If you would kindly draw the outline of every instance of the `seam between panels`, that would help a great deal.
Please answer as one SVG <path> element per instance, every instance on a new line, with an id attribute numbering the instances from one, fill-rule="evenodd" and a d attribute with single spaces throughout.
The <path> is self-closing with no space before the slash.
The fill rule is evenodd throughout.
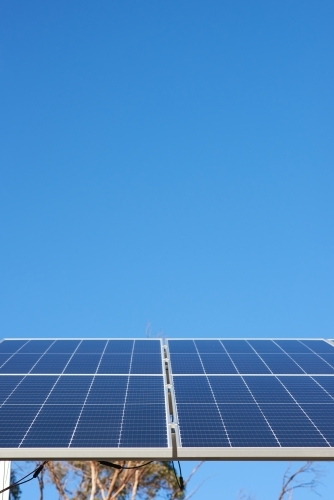
<path id="1" fill-rule="evenodd" d="M 325 440 L 329 447 L 331 447 L 330 443 L 328 442 L 326 438 L 323 434 L 318 428 L 312 420 L 307 414 L 302 407 L 284 384 L 278 377 L 276 377 L 277 379 L 289 394 L 295 402 L 296 404 L 304 414 L 314 427 L 319 433 L 323 438 Z"/>
<path id="2" fill-rule="evenodd" d="M 6 404 L 7 401 L 15 391 L 21 384 L 23 381 L 28 375 L 34 367 L 39 361 L 43 355 L 47 352 L 47 350 L 51 348 L 55 341 L 47 348 L 47 349 L 42 355 L 36 362 L 32 367 L 29 372 L 25 375 L 22 375 L 22 379 L 21 380 L 10 393 L 0 406 L 1 409 L 2 407 L 2 406 Z M 19 348 L 4 364 L 8 362 L 14 355 L 18 353 L 18 351 L 26 345 L 29 341 L 29 340 Z M 19 376 L 21 375 L 3 374 L 6 376 Z"/>
<path id="3" fill-rule="evenodd" d="M 309 349 L 310 349 L 310 351 L 318 357 L 329 366 L 333 369 L 333 366 L 323 358 L 322 358 L 320 354 L 317 353 L 312 349 L 305 344 L 300 340 L 299 341 L 299 342 Z M 321 375 L 320 373 L 319 375 Z M 334 372 L 333 373 L 334 375 Z"/>
<path id="4" fill-rule="evenodd" d="M 272 433 L 278 444 L 281 448 L 281 444 L 275 433 L 273 429 L 263 412 L 259 404 L 255 398 L 248 385 L 244 379 L 244 377 L 240 374 L 238 369 L 230 355 L 221 341 L 219 340 L 230 359 L 238 373 L 248 390 L 251 395 L 251 396 L 258 408 L 263 417 Z"/>
<path id="5" fill-rule="evenodd" d="M 19 448 L 20 448 L 27 436 L 35 421 L 45 405 L 52 392 L 59 380 L 62 374 L 63 374 L 69 363 L 72 358 L 82 342 L 82 340 L 81 340 L 76 348 L 73 352 L 68 361 L 63 369 L 62 373 L 58 376 L 55 382 L 49 392 L 46 398 L 35 416 L 24 436 L 21 441 L 18 447 Z M 57 340 L 53 341 L 56 342 L 56 341 Z"/>
<path id="6" fill-rule="evenodd" d="M 68 448 L 70 448 L 72 442 L 76 431 L 83 412 L 85 406 L 91 390 L 93 384 L 98 370 L 100 366 L 102 358 L 104 354 L 109 341 L 108 339 L 106 343 L 106 344 L 101 354 L 99 362 L 97 366 L 91 382 L 86 395 L 84 402 L 82 406 L 78 417 L 73 431 L 68 445 Z"/>
<path id="7" fill-rule="evenodd" d="M 124 419 L 125 413 L 125 409 L 127 401 L 128 390 L 130 381 L 130 376 L 132 368 L 132 363 L 134 351 L 135 344 L 135 340 L 133 340 L 133 344 L 131 354 L 130 360 L 129 373 L 127 378 L 127 382 L 123 407 L 121 420 L 119 436 L 117 445 L 118 449 L 120 446 L 123 428 Z"/>
<path id="8" fill-rule="evenodd" d="M 216 399 L 209 379 L 207 374 L 206 373 L 201 357 L 196 344 L 194 340 L 193 340 L 196 351 L 201 363 L 202 368 L 209 386 L 213 398 L 220 417 L 226 436 L 230 447 L 232 447 L 232 446 L 228 432 L 223 418 L 221 413 Z"/>

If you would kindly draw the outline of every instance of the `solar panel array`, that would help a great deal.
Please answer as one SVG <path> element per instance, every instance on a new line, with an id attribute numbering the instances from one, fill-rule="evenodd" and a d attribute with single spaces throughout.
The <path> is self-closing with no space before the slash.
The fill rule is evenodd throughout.
<path id="1" fill-rule="evenodd" d="M 334 347 L 330 342 L 322 340 L 252 339 L 187 339 L 167 340 L 165 347 L 159 339 L 30 339 L 15 339 L 0 341 L 0 458 L 101 458 L 105 457 L 122 458 L 227 458 L 282 457 L 287 449 L 286 457 L 334 458 Z M 68 450 L 61 454 L 56 450 Z"/>
<path id="2" fill-rule="evenodd" d="M 155 340 L 6 340 L 0 343 L 0 448 L 168 448 L 163 367 L 161 353 L 161 341 Z"/>
<path id="3" fill-rule="evenodd" d="M 169 340 L 168 345 L 171 365 L 172 381 L 174 388 L 180 448 L 236 448 L 240 447 L 265 448 L 328 448 L 334 446 L 334 346 L 322 340 L 223 340 Z"/>

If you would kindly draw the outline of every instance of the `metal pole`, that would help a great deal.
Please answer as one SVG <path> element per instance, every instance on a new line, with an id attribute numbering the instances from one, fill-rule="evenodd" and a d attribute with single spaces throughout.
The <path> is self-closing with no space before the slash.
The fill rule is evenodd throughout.
<path id="1" fill-rule="evenodd" d="M 0 491 L 10 485 L 10 480 L 11 462 L 9 461 L 0 461 Z M 0 493 L 0 500 L 9 500 L 9 490 L 8 490 L 3 493 Z"/>

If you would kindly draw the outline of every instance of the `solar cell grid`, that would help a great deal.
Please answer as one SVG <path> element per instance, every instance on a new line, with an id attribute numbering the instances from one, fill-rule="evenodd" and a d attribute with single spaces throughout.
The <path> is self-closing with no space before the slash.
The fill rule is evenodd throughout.
<path id="1" fill-rule="evenodd" d="M 21 354 L 26 353 L 38 353 L 42 354 L 55 342 L 51 340 L 31 340 L 28 342 L 20 348 L 20 352 Z"/>
<path id="2" fill-rule="evenodd" d="M 250 345 L 246 340 L 227 340 L 223 339 L 221 342 L 228 353 L 254 353 L 254 351 Z"/>
<path id="3" fill-rule="evenodd" d="M 95 353 L 98 354 L 102 354 L 106 346 L 107 342 L 107 340 L 83 340 L 78 347 L 76 351 L 76 353 L 84 353 L 91 354 Z"/>
<path id="4" fill-rule="evenodd" d="M 27 340 L 4 340 L 4 341 L 0 343 L 0 352 L 9 353 L 13 354 L 14 353 L 18 351 L 22 346 L 28 342 Z"/>
<path id="5" fill-rule="evenodd" d="M 40 353 L 36 353 L 22 354 L 18 353 L 13 355 L 7 362 L 2 365 L 0 369 L 0 373 L 24 374 L 29 373 L 34 366 L 42 355 Z"/>
<path id="6" fill-rule="evenodd" d="M 93 377 L 89 376 L 71 376 L 61 375 L 58 379 L 56 384 L 48 398 L 48 404 L 64 405 L 75 404 L 83 404 L 87 395 L 90 386 L 93 379 Z"/>
<path id="7" fill-rule="evenodd" d="M 2 376 L 0 380 L 0 405 L 2 405 L 7 399 L 13 391 L 23 379 L 23 377 L 21 376 Z"/>
<path id="8" fill-rule="evenodd" d="M 312 352 L 311 351 L 308 347 L 298 340 L 275 340 L 274 342 L 284 351 L 287 353 L 304 353 L 309 354 Z"/>
<path id="9" fill-rule="evenodd" d="M 303 340 L 300 342 L 316 353 L 334 353 L 334 346 L 325 341 L 321 340 Z"/>
<path id="10" fill-rule="evenodd" d="M 328 446 L 328 444 L 314 425 L 297 405 L 289 404 L 269 405 L 271 404 L 261 404 L 260 406 L 262 411 L 276 435 L 281 445 L 281 446 L 294 447 L 321 447 Z"/>
<path id="11" fill-rule="evenodd" d="M 297 377 L 283 376 L 278 378 L 284 386 L 298 403 L 332 403 L 333 399 L 314 381 L 308 377 Z"/>
<path id="12" fill-rule="evenodd" d="M 269 376 L 261 377 L 249 376 L 245 376 L 244 380 L 252 394 L 254 398 L 259 404 L 264 403 L 287 403 L 294 404 L 294 400 L 283 386 L 276 377 Z"/>
<path id="13" fill-rule="evenodd" d="M 231 353 L 230 356 L 239 373 L 242 374 L 255 374 L 253 373 L 262 374 L 267 374 L 271 372 L 257 354 L 253 353 L 249 354 L 239 353 Z"/>
<path id="14" fill-rule="evenodd" d="M 73 355 L 64 372 L 68 374 L 94 374 L 98 367 L 99 362 L 101 358 L 101 354 L 73 354 Z"/>
<path id="15" fill-rule="evenodd" d="M 169 420 L 166 410 L 167 390 L 164 382 L 161 340 L 121 339 L 55 339 L 29 340 L 17 339 L 0 342 L 0 446 L 4 448 L 74 448 L 165 449 L 169 443 L 167 421 L 175 422 L 179 442 L 178 454 L 184 449 L 184 456 L 195 457 L 188 449 L 204 450 L 219 449 L 280 449 L 285 448 L 306 449 L 327 449 L 334 445 L 334 347 L 323 340 L 187 339 L 168 341 L 168 355 L 170 366 L 171 397 L 176 411 L 173 420 Z"/>
<path id="16" fill-rule="evenodd" d="M 205 373 L 210 374 L 228 374 L 237 373 L 237 371 L 229 356 L 230 355 L 219 353 L 221 354 L 215 354 L 201 353 L 200 356 L 202 363 L 204 367 Z"/>
<path id="17" fill-rule="evenodd" d="M 105 353 L 108 354 L 122 353 L 125 354 L 131 354 L 133 347 L 134 341 L 132 340 L 110 340 L 107 345 L 106 348 Z"/>
<path id="18" fill-rule="evenodd" d="M 252 403 L 254 402 L 251 394 L 243 380 L 243 378 L 239 377 L 226 376 L 224 377 L 209 377 L 211 387 L 214 393 L 217 403 Z"/>
<path id="19" fill-rule="evenodd" d="M 310 353 L 310 354 L 293 353 L 291 356 L 294 361 L 308 374 L 334 374 L 334 370 L 332 366 L 331 366 L 315 354 Z"/>
<path id="20" fill-rule="evenodd" d="M 334 377 L 324 376 L 320 376 L 318 377 L 312 377 L 319 385 L 323 387 L 326 392 L 332 397 L 334 398 Z"/>
<path id="21" fill-rule="evenodd" d="M 174 385 L 176 393 L 176 403 L 187 403 L 198 404 L 207 403 L 214 404 L 214 400 L 210 386 L 206 377 L 186 377 L 174 376 Z"/>
<path id="22" fill-rule="evenodd" d="M 270 353 L 261 353 L 260 355 L 262 359 L 266 364 L 273 374 L 300 374 L 305 373 L 298 364 L 286 354 L 282 353 L 283 354 L 274 353 L 276 354 Z"/>
<path id="23" fill-rule="evenodd" d="M 225 424 L 226 430 L 231 442 L 232 446 L 243 447 L 254 447 L 258 446 L 269 447 L 275 447 L 280 446 L 278 442 L 260 410 L 254 402 L 250 404 L 219 404 L 219 409 Z"/>
<path id="24" fill-rule="evenodd" d="M 195 340 L 196 349 L 197 349 L 199 353 L 224 353 L 226 352 L 221 343 L 217 340 Z"/>
<path id="25" fill-rule="evenodd" d="M 44 402 L 57 380 L 57 377 L 50 376 L 44 377 L 34 376 L 30 376 L 24 378 L 20 384 L 16 388 L 8 399 L 6 403 L 11 404 L 38 404 L 40 405 Z"/>
<path id="26" fill-rule="evenodd" d="M 131 353 L 120 353 L 118 354 L 104 354 L 101 359 L 101 362 L 98 369 L 98 373 L 105 374 L 124 374 L 129 373 L 131 357 Z"/>
<path id="27" fill-rule="evenodd" d="M 34 366 L 31 371 L 31 373 L 40 374 L 61 374 L 66 366 L 69 360 L 70 360 L 71 354 L 67 353 L 68 354 L 53 354 L 45 353 Z"/>
<path id="28" fill-rule="evenodd" d="M 248 342 L 253 348 L 257 353 L 275 353 L 282 354 L 282 349 L 276 344 L 273 341 L 269 340 L 248 340 Z"/>
<path id="29" fill-rule="evenodd" d="M 321 353 L 320 356 L 323 360 L 327 362 L 331 367 L 334 367 L 334 353 Z"/>

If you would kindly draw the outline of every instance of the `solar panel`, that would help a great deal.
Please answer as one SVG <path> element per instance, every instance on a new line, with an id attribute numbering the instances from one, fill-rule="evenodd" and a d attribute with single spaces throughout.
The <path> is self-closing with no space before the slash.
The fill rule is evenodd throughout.
<path id="1" fill-rule="evenodd" d="M 155 339 L 136 340 L 132 339 L 40 339 L 22 340 L 3 340 L 0 344 L 0 442 L 1 458 L 113 458 L 172 458 L 171 436 L 169 430 L 169 413 L 167 405 L 166 376 L 163 361 L 161 340 Z"/>
<path id="2" fill-rule="evenodd" d="M 174 398 L 174 423 L 177 446 L 177 457 L 187 459 L 213 458 L 228 459 L 253 459 L 257 458 L 286 459 L 311 458 L 334 459 L 334 345 L 327 341 L 318 339 L 239 339 L 176 339 L 169 339 L 168 343 L 169 375 Z"/>
<path id="3" fill-rule="evenodd" d="M 187 459 L 334 459 L 334 342 L 316 339 L 170 339 L 163 342 L 159 339 L 10 339 L 0 342 L 0 459 L 150 459 L 167 460 L 172 458 Z"/>

